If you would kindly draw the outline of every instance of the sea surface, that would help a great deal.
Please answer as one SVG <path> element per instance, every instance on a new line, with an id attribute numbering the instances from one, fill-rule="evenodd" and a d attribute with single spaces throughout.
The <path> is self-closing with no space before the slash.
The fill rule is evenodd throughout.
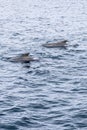
<path id="1" fill-rule="evenodd" d="M 87 130 L 87 0 L 0 0 L 0 130 Z M 26 64 L 18 63 L 13 63 L 6 59 L 9 57 L 13 57 L 26 52 L 29 52 L 32 57 L 40 59 L 37 61 Z M 68 41 L 66 48 L 46 48 L 41 45 L 49 42 L 56 42 L 64 39 Z"/>

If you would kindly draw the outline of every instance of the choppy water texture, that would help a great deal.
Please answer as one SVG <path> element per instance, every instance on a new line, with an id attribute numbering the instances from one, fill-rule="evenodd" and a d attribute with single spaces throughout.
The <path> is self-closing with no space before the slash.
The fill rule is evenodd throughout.
<path id="1" fill-rule="evenodd" d="M 87 130 L 87 0 L 0 0 L 0 130 Z M 28 52 L 36 58 L 40 58 L 40 62 L 33 62 L 29 65 L 30 64 L 13 63 L 4 60 L 3 57 L 13 57 L 21 53 L 26 53 L 24 52 Z M 63 39 L 69 40 L 67 49 L 55 48 L 50 48 L 52 49 L 42 47 L 43 43 L 57 41 Z"/>

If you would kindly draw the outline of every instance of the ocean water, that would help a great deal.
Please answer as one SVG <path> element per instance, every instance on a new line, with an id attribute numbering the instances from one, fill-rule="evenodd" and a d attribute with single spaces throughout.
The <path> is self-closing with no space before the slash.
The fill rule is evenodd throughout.
<path id="1" fill-rule="evenodd" d="M 87 0 L 0 0 L 0 130 L 87 130 Z M 9 60 L 3 60 L 8 57 L 13 57 L 25 52 L 28 52 L 34 57 L 39 59 L 39 61 L 28 64 L 14 63 L 7 61 Z M 42 44 L 49 42 L 55 42 L 64 39 L 68 39 L 67 48 L 51 48 L 51 49 L 43 47 Z"/>

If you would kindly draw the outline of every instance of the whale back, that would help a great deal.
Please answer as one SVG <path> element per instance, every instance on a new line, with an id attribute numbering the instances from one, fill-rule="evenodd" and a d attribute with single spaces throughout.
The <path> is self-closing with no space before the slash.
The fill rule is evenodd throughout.
<path id="1" fill-rule="evenodd" d="M 12 62 L 15 62 L 28 63 L 31 61 L 38 61 L 38 59 L 36 59 L 30 56 L 29 53 L 26 53 L 22 54 L 18 56 L 10 58 L 11 63 Z"/>
<path id="2" fill-rule="evenodd" d="M 64 47 L 68 44 L 65 43 L 69 41 L 66 40 L 62 40 L 64 41 L 61 41 L 54 43 L 43 44 L 42 46 L 49 48 L 60 47 Z"/>

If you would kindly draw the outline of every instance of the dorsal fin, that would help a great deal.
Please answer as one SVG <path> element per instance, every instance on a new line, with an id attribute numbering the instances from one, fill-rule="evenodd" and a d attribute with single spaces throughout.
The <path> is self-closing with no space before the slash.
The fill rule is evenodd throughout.
<path id="1" fill-rule="evenodd" d="M 20 57 L 24 57 L 29 55 L 29 53 L 25 53 L 20 55 L 22 56 Z"/>
<path id="2" fill-rule="evenodd" d="M 60 41 L 64 43 L 68 42 L 68 40 L 62 40 L 64 41 Z"/>

